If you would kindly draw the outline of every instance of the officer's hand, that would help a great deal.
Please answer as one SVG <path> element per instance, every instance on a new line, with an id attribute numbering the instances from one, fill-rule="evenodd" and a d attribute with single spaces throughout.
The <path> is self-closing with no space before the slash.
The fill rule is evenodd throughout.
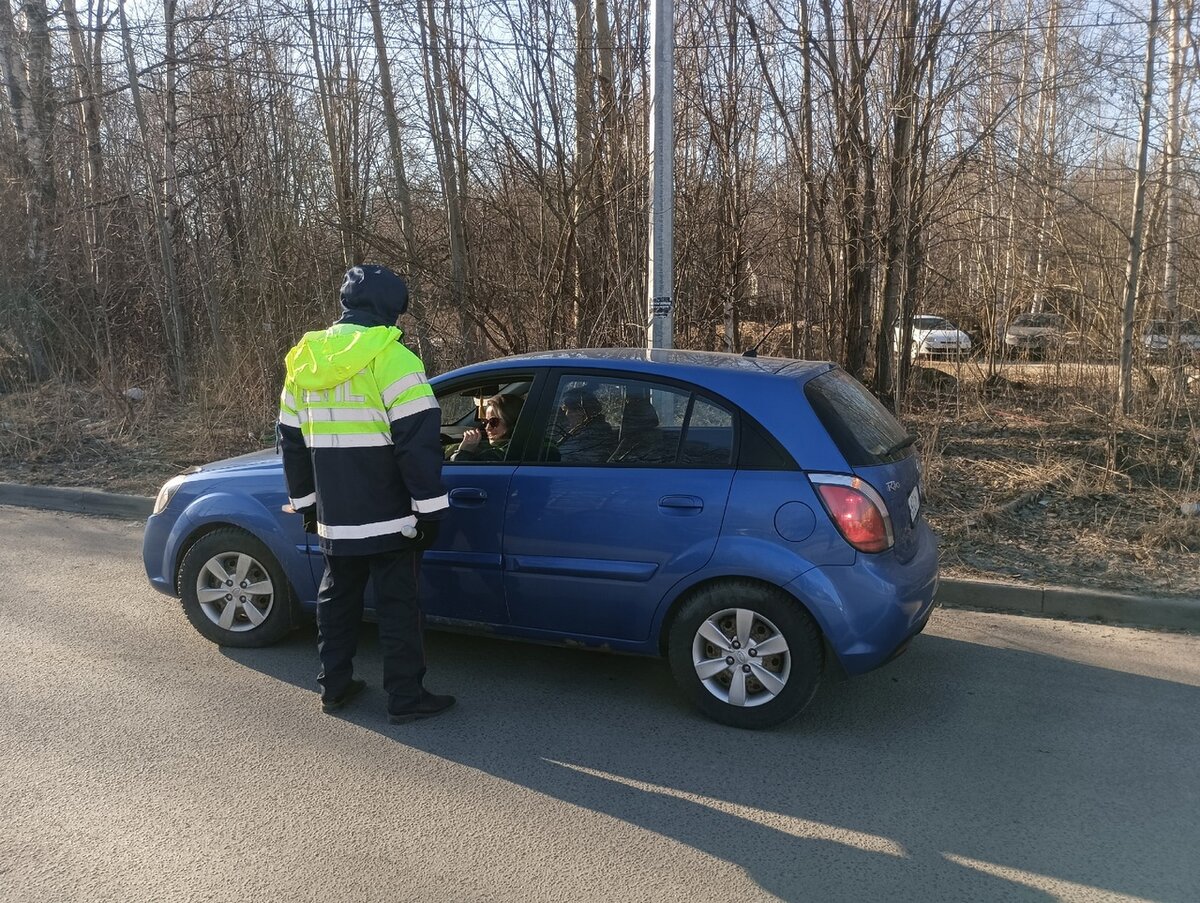
<path id="1" fill-rule="evenodd" d="M 440 530 L 440 521 L 436 520 L 418 520 L 417 525 L 418 534 L 414 539 L 414 544 L 417 550 L 423 551 L 431 547 L 436 543 Z"/>
<path id="2" fill-rule="evenodd" d="M 313 534 L 317 534 L 317 507 L 315 505 L 300 509 L 296 512 L 302 516 L 304 529 L 306 533 Z"/>

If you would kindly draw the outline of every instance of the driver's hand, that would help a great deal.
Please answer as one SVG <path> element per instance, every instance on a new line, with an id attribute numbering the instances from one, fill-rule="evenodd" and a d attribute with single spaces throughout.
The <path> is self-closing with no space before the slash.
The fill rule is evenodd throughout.
<path id="1" fill-rule="evenodd" d="M 465 431 L 460 445 L 461 450 L 474 451 L 479 445 L 483 438 L 483 432 L 477 428 L 473 428 Z"/>

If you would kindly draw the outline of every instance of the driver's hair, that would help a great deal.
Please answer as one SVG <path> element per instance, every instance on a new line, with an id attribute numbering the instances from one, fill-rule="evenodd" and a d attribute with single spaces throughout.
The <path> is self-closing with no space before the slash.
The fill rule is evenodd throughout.
<path id="1" fill-rule="evenodd" d="M 515 424 L 522 408 L 524 399 L 518 395 L 506 394 L 500 394 L 487 398 L 484 403 L 485 410 L 489 407 L 493 408 L 508 427 L 512 428 Z"/>

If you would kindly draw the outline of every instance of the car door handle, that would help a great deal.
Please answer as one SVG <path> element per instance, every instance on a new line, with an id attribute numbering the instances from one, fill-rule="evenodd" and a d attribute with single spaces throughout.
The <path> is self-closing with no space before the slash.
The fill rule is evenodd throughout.
<path id="1" fill-rule="evenodd" d="M 451 504 L 461 507 L 478 507 L 487 501 L 487 493 L 483 488 L 465 487 L 451 490 L 449 493 L 449 500 Z"/>
<path id="2" fill-rule="evenodd" d="M 661 498 L 658 503 L 659 509 L 668 514 L 682 515 L 695 514 L 703 510 L 703 499 L 694 496 L 684 495 L 668 495 Z"/>

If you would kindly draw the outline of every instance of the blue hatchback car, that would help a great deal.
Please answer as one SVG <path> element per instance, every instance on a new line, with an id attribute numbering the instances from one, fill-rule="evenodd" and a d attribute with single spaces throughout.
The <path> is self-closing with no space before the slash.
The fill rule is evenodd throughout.
<path id="1" fill-rule="evenodd" d="M 431 379 L 441 407 L 450 511 L 422 566 L 422 600 L 430 625 L 485 630 L 515 637 L 666 657 L 682 690 L 704 713 L 721 722 L 745 728 L 769 727 L 794 716 L 809 703 L 824 672 L 865 673 L 896 655 L 926 626 L 938 581 L 936 540 L 922 517 L 921 471 L 912 438 L 860 383 L 831 363 L 695 352 L 606 349 L 528 354 L 465 367 Z M 323 563 L 315 541 L 289 512 L 279 455 L 269 450 L 192 469 L 164 484 L 144 533 L 144 564 L 153 587 L 181 599 L 188 618 L 203 635 L 222 645 L 257 646 L 277 641 L 313 609 Z M 489 454 L 455 454 L 465 436 L 502 407 L 515 421 Z"/>

